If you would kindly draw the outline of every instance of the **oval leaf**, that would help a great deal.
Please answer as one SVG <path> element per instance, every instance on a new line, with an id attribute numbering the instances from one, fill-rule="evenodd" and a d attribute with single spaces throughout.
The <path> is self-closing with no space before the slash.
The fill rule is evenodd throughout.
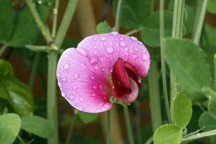
<path id="1" fill-rule="evenodd" d="M 0 116 L 0 143 L 3 144 L 12 144 L 15 140 L 19 132 L 21 123 L 20 117 L 16 114 L 7 114 Z"/>
<path id="2" fill-rule="evenodd" d="M 154 143 L 155 144 L 179 144 L 181 143 L 182 135 L 182 130 L 176 126 L 171 124 L 167 124 L 160 126 L 155 132 L 153 139 Z"/>
<path id="3" fill-rule="evenodd" d="M 207 131 L 216 129 L 216 118 L 215 118 L 212 116 L 211 116 L 209 112 L 206 112 L 202 113 L 199 119 L 199 126 L 202 130 L 202 127 L 204 131 Z"/>
<path id="4" fill-rule="evenodd" d="M 53 136 L 54 132 L 52 127 L 49 121 L 43 118 L 36 116 L 25 116 L 21 118 L 21 128 L 30 133 L 32 133 L 40 137 L 45 138 L 51 138 Z"/>
<path id="5" fill-rule="evenodd" d="M 165 49 L 164 54 L 165 52 L 165 58 L 171 70 L 174 74 L 175 75 L 177 80 L 184 90 L 189 97 L 193 99 L 200 100 L 205 99 L 205 97 L 201 90 L 204 87 L 210 87 L 211 83 L 211 79 L 210 68 L 208 63 L 206 59 L 206 56 L 202 49 L 195 45 L 192 41 L 185 39 L 177 39 L 169 38 L 165 40 L 164 45 Z"/>
<path id="6" fill-rule="evenodd" d="M 208 0 L 208 3 L 207 10 L 212 13 L 216 14 L 216 0 Z"/>
<path id="7" fill-rule="evenodd" d="M 192 114 L 192 101 L 188 98 L 182 93 L 178 94 L 178 95 L 174 101 L 173 108 L 173 115 L 174 121 L 176 124 L 178 126 L 183 129 L 184 128 L 187 126 L 191 118 Z"/>
<path id="8" fill-rule="evenodd" d="M 106 21 L 102 22 L 100 22 L 97 26 L 96 31 L 97 29 L 97 33 L 107 33 L 112 32 L 112 29 Z"/>

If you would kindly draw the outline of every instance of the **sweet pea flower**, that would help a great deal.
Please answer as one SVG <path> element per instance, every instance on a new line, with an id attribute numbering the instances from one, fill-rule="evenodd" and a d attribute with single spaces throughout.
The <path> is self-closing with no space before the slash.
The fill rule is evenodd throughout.
<path id="1" fill-rule="evenodd" d="M 74 107 L 79 110 L 91 113 L 98 113 L 106 111 L 111 109 L 113 103 L 117 102 L 123 103 L 130 104 L 135 101 L 138 95 L 138 91 L 141 86 L 141 78 L 146 77 L 150 66 L 150 56 L 148 51 L 145 46 L 134 37 L 130 37 L 123 35 L 116 33 L 118 32 L 113 32 L 108 34 L 98 34 L 91 36 L 87 37 L 78 44 L 77 48 L 70 48 L 64 51 L 59 60 L 57 67 L 57 76 L 58 84 L 60 88 L 62 96 Z"/>

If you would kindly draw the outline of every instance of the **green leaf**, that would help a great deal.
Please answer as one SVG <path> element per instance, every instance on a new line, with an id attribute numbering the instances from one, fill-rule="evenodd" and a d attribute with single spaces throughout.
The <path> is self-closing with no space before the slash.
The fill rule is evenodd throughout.
<path id="1" fill-rule="evenodd" d="M 49 138 L 53 137 L 54 132 L 52 127 L 49 121 L 43 118 L 36 116 L 25 116 L 21 118 L 21 128 L 30 133 L 32 133 L 40 137 L 45 138 Z"/>
<path id="2" fill-rule="evenodd" d="M 93 113 L 85 113 L 87 112 L 78 111 L 78 114 L 83 123 L 88 124 L 86 123 L 90 123 L 96 120 L 99 116 L 99 114 Z"/>
<path id="3" fill-rule="evenodd" d="M 112 32 L 112 29 L 106 21 L 102 22 L 101 22 L 97 25 L 96 29 L 98 34 L 99 33 L 108 33 Z"/>
<path id="4" fill-rule="evenodd" d="M 172 124 L 167 124 L 160 126 L 155 132 L 153 139 L 154 143 L 155 144 L 179 144 L 181 143 L 182 135 L 182 130 L 176 126 Z"/>
<path id="5" fill-rule="evenodd" d="M 203 93 L 201 89 L 204 87 L 210 87 L 211 83 L 211 77 L 210 70 L 208 62 L 207 64 L 206 56 L 202 49 L 195 45 L 192 41 L 185 39 L 177 39 L 167 38 L 164 43 L 165 51 L 164 50 L 165 56 L 165 58 L 171 70 L 174 74 L 177 80 L 182 87 L 183 89 L 190 98 L 198 100 L 202 100 L 205 99 L 205 95 Z"/>
<path id="6" fill-rule="evenodd" d="M 15 140 L 19 132 L 21 123 L 20 117 L 16 114 L 7 114 L 0 116 L 0 143 L 3 144 L 12 144 Z"/>
<path id="7" fill-rule="evenodd" d="M 192 102 L 189 98 L 184 95 L 184 93 L 179 93 L 181 94 L 178 94 L 174 101 L 173 108 L 173 117 L 174 121 L 178 127 L 182 128 L 182 129 L 186 127 L 188 124 L 191 118 L 192 114 Z"/>
<path id="8" fill-rule="evenodd" d="M 212 13 L 216 14 L 216 0 L 208 0 L 207 10 Z"/>
<path id="9" fill-rule="evenodd" d="M 202 127 L 204 131 L 207 131 L 216 129 L 216 118 L 212 116 L 211 116 L 209 112 L 203 112 L 200 117 L 199 120 L 199 126 L 201 129 Z"/>
<path id="10" fill-rule="evenodd" d="M 122 4 L 121 12 L 120 23 L 120 24 L 122 27 L 135 29 L 139 28 L 143 25 L 145 21 L 145 17 L 150 14 L 151 2 L 151 0 L 124 0 Z M 116 16 L 116 14 L 118 0 L 114 0 L 113 5 L 114 3 L 114 12 Z"/>
<path id="11" fill-rule="evenodd" d="M 160 24 L 159 17 L 159 11 L 157 11 L 150 15 L 146 18 L 144 23 L 143 26 L 143 30 L 141 32 L 142 37 L 144 44 L 145 44 L 152 47 L 159 47 L 160 45 L 160 35 L 159 22 Z M 170 11 L 165 11 L 164 14 L 164 19 L 165 23 L 164 32 L 166 37 L 167 37 L 171 36 L 172 30 L 172 23 L 173 13 Z"/>
<path id="12" fill-rule="evenodd" d="M 0 43 L 5 42 L 8 40 L 11 34 L 13 29 L 15 16 L 15 12 L 14 11 L 11 3 L 10 0 L 0 0 L 0 11 L 1 9 L 0 16 Z"/>
<path id="13" fill-rule="evenodd" d="M 4 60 L 1 60 L 0 58 L 0 77 L 9 77 L 13 75 L 13 69 L 9 62 L 8 62 Z"/>
<path id="14" fill-rule="evenodd" d="M 3 60 L 0 60 L 0 62 L 1 74 L 6 74 L 7 77 L 0 77 L 0 97 L 7 100 L 15 112 L 21 115 L 28 115 L 32 113 L 33 109 L 33 98 L 32 93 L 28 86 L 25 84 L 16 79 L 12 74 L 12 68 L 9 63 Z M 8 72 L 10 74 L 7 74 Z"/>
<path id="15" fill-rule="evenodd" d="M 17 47 L 22 47 L 27 44 L 31 44 L 34 40 L 35 41 L 39 33 L 39 30 L 37 26 L 36 25 L 34 18 L 33 18 L 31 13 L 27 7 L 21 11 L 18 12 L 14 30 L 12 36 L 9 41 L 8 43 L 12 46 Z"/>

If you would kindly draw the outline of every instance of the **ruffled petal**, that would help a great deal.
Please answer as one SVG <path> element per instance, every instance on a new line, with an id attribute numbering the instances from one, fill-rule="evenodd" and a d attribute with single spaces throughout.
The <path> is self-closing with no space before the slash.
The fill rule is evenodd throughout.
<path id="1" fill-rule="evenodd" d="M 57 74 L 58 84 L 62 93 L 62 96 L 74 107 L 79 110 L 92 113 L 97 113 L 106 111 L 110 109 L 113 105 L 109 102 L 109 98 L 111 95 L 111 87 L 109 82 L 109 78 L 107 75 L 97 63 L 97 56 L 93 56 L 89 59 L 83 52 L 78 50 L 74 48 L 69 48 L 62 54 L 59 60 L 57 68 Z"/>
<path id="2" fill-rule="evenodd" d="M 98 63 L 107 74 L 110 75 L 111 71 L 111 69 L 114 64 L 118 59 L 118 58 L 122 58 L 123 60 L 128 62 L 132 64 L 137 70 L 140 76 L 145 77 L 146 77 L 149 69 L 150 63 L 150 56 L 147 49 L 146 48 L 143 44 L 134 37 L 130 37 L 116 33 L 117 32 L 111 32 L 113 33 L 105 34 L 99 34 L 88 37 L 81 41 L 78 46 L 77 49 L 88 56 L 90 58 L 97 56 L 97 59 L 96 57 Z"/>

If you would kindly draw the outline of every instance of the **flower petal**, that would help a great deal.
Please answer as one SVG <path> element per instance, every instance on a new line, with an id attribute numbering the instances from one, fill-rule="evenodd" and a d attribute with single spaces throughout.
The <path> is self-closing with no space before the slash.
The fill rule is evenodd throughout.
<path id="1" fill-rule="evenodd" d="M 147 76 L 147 73 L 149 69 L 150 63 L 150 56 L 145 46 L 134 37 L 130 37 L 116 33 L 117 32 L 111 32 L 113 33 L 105 34 L 99 34 L 91 36 L 86 38 L 82 41 L 79 44 L 77 49 L 79 50 L 84 54 L 88 54 L 88 57 L 97 56 L 98 60 L 98 62 L 105 71 L 109 74 L 110 74 L 111 68 L 118 59 L 118 58 L 122 58 L 123 60 L 128 62 L 132 64 L 137 70 L 139 74 L 143 77 Z"/>
<path id="2" fill-rule="evenodd" d="M 111 96 L 110 91 L 111 90 L 108 77 L 99 65 L 96 64 L 97 58 L 93 59 L 95 57 L 88 58 L 83 52 L 73 48 L 65 50 L 61 56 L 58 63 L 57 70 L 57 74 L 58 84 L 61 90 L 62 94 L 69 103 L 74 107 L 79 110 L 92 113 L 97 113 L 109 110 L 113 106 L 109 101 L 109 96 Z"/>

